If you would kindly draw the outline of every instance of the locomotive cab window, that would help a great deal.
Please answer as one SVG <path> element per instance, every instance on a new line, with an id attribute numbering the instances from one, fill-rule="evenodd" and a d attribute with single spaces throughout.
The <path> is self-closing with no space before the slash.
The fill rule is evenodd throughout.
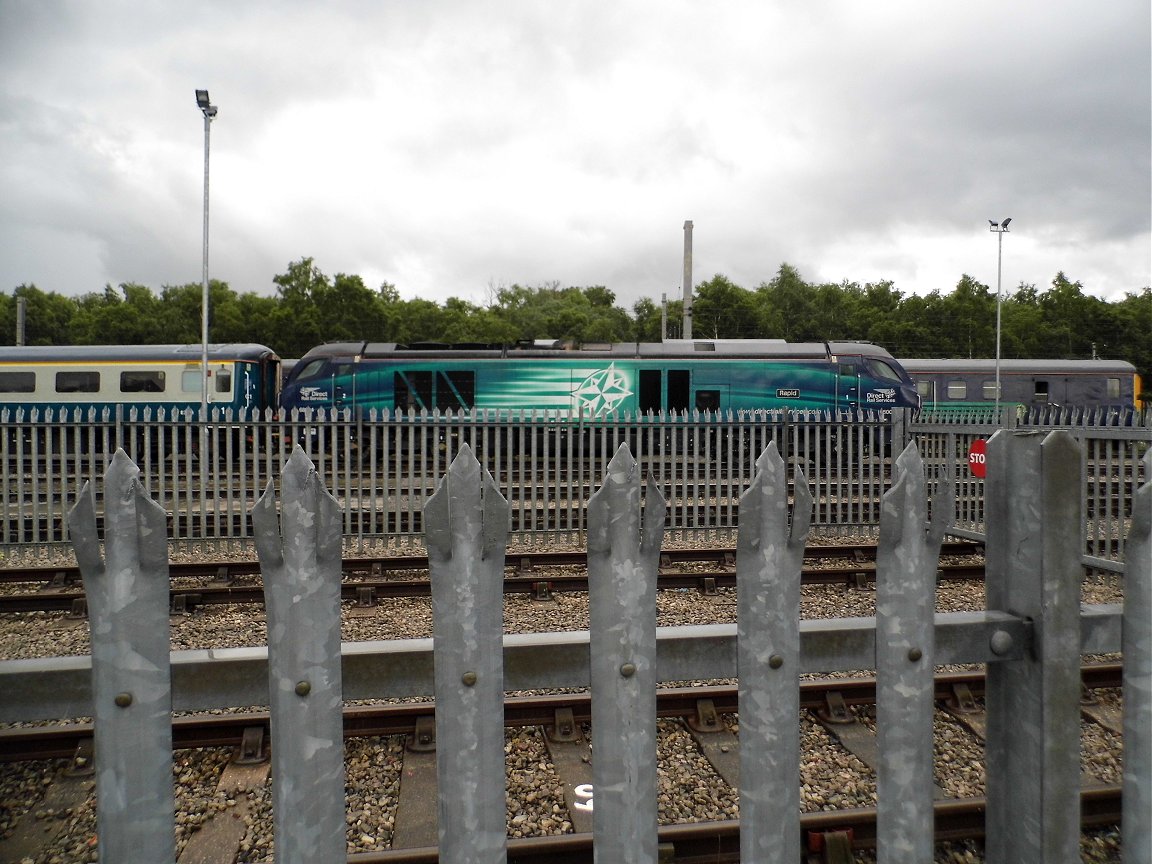
<path id="1" fill-rule="evenodd" d="M 947 388 L 947 397 L 950 399 L 967 399 L 967 382 L 963 379 L 953 379 L 948 381 Z"/>
<path id="2" fill-rule="evenodd" d="M 871 376 L 880 380 L 899 382 L 902 380 L 896 370 L 887 363 L 881 360 L 874 358 L 865 358 L 865 365 Z"/>
<path id="3" fill-rule="evenodd" d="M 165 391 L 165 372 L 157 370 L 121 371 L 120 378 L 120 393 L 159 393 Z"/>
<path id="4" fill-rule="evenodd" d="M 9 393 L 30 393 L 35 392 L 35 373 L 30 371 L 6 371 L 0 373 L 0 392 Z"/>
<path id="5" fill-rule="evenodd" d="M 55 384 L 55 392 L 60 393 L 98 392 L 100 388 L 100 373 L 93 371 L 61 371 L 56 373 Z"/>

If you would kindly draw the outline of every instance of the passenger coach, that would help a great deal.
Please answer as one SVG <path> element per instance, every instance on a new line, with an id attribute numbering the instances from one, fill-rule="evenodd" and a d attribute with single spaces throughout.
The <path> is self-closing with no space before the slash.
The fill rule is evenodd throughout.
<path id="1" fill-rule="evenodd" d="M 0 409 L 44 410 L 48 408 L 113 409 L 117 407 L 199 411 L 202 397 L 202 345 L 90 346 L 0 346 Z M 208 400 L 210 409 L 253 409 L 276 408 L 280 384 L 279 358 L 270 348 L 253 344 L 217 344 L 208 346 Z"/>
<path id="2" fill-rule="evenodd" d="M 557 342 L 536 342 L 507 346 L 341 342 L 314 347 L 298 361 L 284 387 L 280 401 L 285 410 L 309 408 L 400 411 L 551 410 L 588 418 L 617 413 L 778 410 L 889 410 L 919 405 L 914 384 L 899 364 L 880 346 L 859 342 L 788 343 L 781 340 L 696 340 L 607 344 L 570 349 Z"/>
<path id="3" fill-rule="evenodd" d="M 1142 382 L 1133 365 L 1123 361 L 1105 360 L 1000 359 L 1000 404 L 1025 410 L 1033 406 L 1068 408 L 1133 410 L 1141 408 Z M 928 410 L 957 410 L 994 407 L 996 400 L 996 361 L 992 359 L 902 359 L 901 363 L 915 382 L 924 407 Z"/>

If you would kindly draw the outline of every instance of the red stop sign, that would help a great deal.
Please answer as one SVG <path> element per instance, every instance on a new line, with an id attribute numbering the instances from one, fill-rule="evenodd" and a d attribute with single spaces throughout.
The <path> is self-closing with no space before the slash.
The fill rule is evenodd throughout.
<path id="1" fill-rule="evenodd" d="M 983 439 L 977 439 L 972 444 L 968 453 L 968 465 L 971 472 L 975 477 L 981 478 L 985 477 L 986 471 L 986 441 Z"/>

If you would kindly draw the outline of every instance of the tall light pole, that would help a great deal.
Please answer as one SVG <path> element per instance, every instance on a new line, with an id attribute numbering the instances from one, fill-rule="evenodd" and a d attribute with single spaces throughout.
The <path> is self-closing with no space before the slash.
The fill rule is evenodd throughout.
<path id="1" fill-rule="evenodd" d="M 1000 372 L 1001 350 L 1001 309 L 1002 251 L 1002 242 L 1003 234 L 1008 232 L 1011 217 L 1004 219 L 999 223 L 989 219 L 990 231 L 998 234 L 997 294 L 996 322 L 995 375 L 995 403 L 997 423 L 1001 423 L 1001 377 Z"/>
<path id="2" fill-rule="evenodd" d="M 209 173 L 210 125 L 217 112 L 217 107 L 210 103 L 208 90 L 195 90 L 197 104 L 204 116 L 204 185 L 203 208 L 202 298 L 202 359 L 201 423 L 206 424 L 208 420 L 208 392 L 209 286 Z"/>

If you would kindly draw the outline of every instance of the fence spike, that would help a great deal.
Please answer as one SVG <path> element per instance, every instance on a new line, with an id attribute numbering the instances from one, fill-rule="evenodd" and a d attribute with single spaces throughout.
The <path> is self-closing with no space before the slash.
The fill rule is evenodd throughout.
<path id="1" fill-rule="evenodd" d="M 441 861 L 492 864 L 505 861 L 507 844 L 503 710 L 503 593 L 505 550 L 508 541 L 510 510 L 489 472 L 481 467 L 468 444 L 463 444 L 424 510 L 432 592 L 435 664 L 439 855 Z"/>
<path id="2" fill-rule="evenodd" d="M 1124 661 L 1124 755 L 1122 845 L 1124 862 L 1152 861 L 1152 708 L 1152 451 L 1147 451 L 1142 460 L 1145 482 L 1134 494 L 1130 532 L 1127 543 L 1122 632 L 1122 653 Z"/>
<path id="3" fill-rule="evenodd" d="M 895 460 L 893 485 L 883 497 L 877 561 L 876 609 L 877 733 L 879 744 L 877 837 L 878 861 L 931 861 L 933 854 L 933 686 L 935 647 L 933 620 L 938 557 L 946 516 L 928 522 L 927 485 L 924 464 L 914 443 L 910 443 Z"/>
<path id="4" fill-rule="evenodd" d="M 116 450 L 104 477 L 105 560 L 101 557 L 93 491 L 87 482 L 68 519 L 88 602 L 91 637 L 98 836 L 100 861 L 116 862 L 134 860 L 171 861 L 175 858 L 172 765 L 168 555 L 165 512 L 150 497 L 140 482 L 140 471 L 123 450 Z"/>
<path id="5" fill-rule="evenodd" d="M 644 502 L 643 533 L 641 527 L 640 471 L 626 443 L 621 445 L 610 461 L 601 485 L 588 501 L 588 559 L 592 709 L 594 813 L 593 822 L 595 860 L 624 864 L 653 864 L 657 861 L 656 692 L 656 579 L 667 506 L 654 482 L 648 481 Z"/>
<path id="6" fill-rule="evenodd" d="M 793 510 L 789 524 L 787 468 L 773 440 L 756 459 L 756 475 L 740 499 L 740 527 L 737 538 L 738 660 L 740 723 L 740 779 L 741 859 L 749 861 L 800 861 L 799 733 L 793 721 L 799 715 L 800 617 L 800 579 L 804 548 L 812 514 L 812 497 L 803 471 L 796 472 Z"/>
<path id="7" fill-rule="evenodd" d="M 263 579 L 268 631 L 268 661 L 272 740 L 273 814 L 277 860 L 290 864 L 345 860 L 344 777 L 340 632 L 341 524 L 339 503 L 329 494 L 304 451 L 296 445 L 281 474 L 281 514 L 277 519 L 272 483 L 253 508 L 252 515 Z"/>

